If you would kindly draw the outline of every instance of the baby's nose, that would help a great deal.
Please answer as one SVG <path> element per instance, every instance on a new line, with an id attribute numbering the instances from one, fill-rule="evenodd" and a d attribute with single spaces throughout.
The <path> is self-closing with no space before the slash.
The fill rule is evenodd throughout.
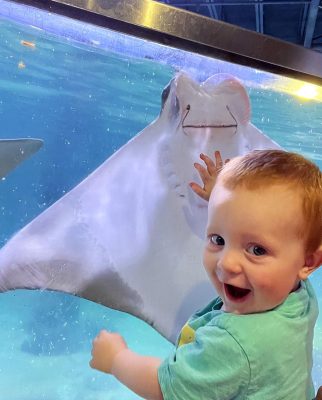
<path id="1" fill-rule="evenodd" d="M 233 274 L 235 275 L 241 273 L 242 269 L 240 257 L 238 256 L 238 252 L 234 251 L 224 251 L 221 257 L 218 262 L 218 268 L 221 269 L 224 274 Z"/>

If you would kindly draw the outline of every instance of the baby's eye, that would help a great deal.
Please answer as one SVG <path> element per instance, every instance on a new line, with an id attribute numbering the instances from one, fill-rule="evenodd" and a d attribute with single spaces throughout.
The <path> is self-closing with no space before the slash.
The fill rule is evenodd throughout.
<path id="1" fill-rule="evenodd" d="M 267 254 L 267 253 L 266 249 L 261 246 L 257 245 L 252 245 L 248 247 L 247 252 L 248 252 L 256 256 L 261 256 Z"/>
<path id="2" fill-rule="evenodd" d="M 225 242 L 223 238 L 220 236 L 216 234 L 213 234 L 209 236 L 209 240 L 211 244 L 219 246 L 224 246 Z"/>

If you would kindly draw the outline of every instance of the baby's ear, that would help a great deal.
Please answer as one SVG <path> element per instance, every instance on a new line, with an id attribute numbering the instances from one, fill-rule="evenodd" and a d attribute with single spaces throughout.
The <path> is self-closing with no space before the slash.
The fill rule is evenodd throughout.
<path id="1" fill-rule="evenodd" d="M 302 281 L 303 280 L 307 279 L 309 275 L 321 266 L 322 262 L 322 245 L 320 245 L 314 252 L 310 253 L 307 255 L 305 260 L 305 264 L 301 269 L 299 273 L 299 277 Z"/>

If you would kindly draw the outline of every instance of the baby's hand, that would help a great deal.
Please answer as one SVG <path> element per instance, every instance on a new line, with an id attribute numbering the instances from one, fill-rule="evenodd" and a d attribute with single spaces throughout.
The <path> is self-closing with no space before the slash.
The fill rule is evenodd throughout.
<path id="1" fill-rule="evenodd" d="M 198 163 L 194 163 L 194 166 L 197 170 L 202 180 L 204 186 L 202 187 L 195 182 L 191 182 L 190 186 L 195 193 L 205 200 L 209 202 L 210 195 L 212 190 L 214 186 L 219 172 L 223 165 L 222 157 L 219 151 L 215 151 L 214 156 L 215 154 L 215 162 L 211 158 L 204 154 L 200 154 L 201 160 L 206 164 L 206 168 L 202 165 Z M 226 163 L 230 160 L 228 159 L 224 161 Z"/>
<path id="2" fill-rule="evenodd" d="M 100 371 L 108 373 L 111 373 L 114 360 L 117 354 L 123 350 L 128 348 L 122 336 L 116 333 L 110 333 L 104 330 L 102 330 L 93 341 L 92 354 L 92 358 L 90 362 L 91 367 Z"/>

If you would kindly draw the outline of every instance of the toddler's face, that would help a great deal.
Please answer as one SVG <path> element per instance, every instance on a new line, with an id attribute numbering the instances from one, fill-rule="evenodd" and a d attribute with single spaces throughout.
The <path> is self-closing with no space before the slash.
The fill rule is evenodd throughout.
<path id="1" fill-rule="evenodd" d="M 305 262 L 304 239 L 300 237 L 299 232 L 303 222 L 303 216 L 300 195 L 283 185 L 278 185 L 252 190 L 244 188 L 227 189 L 218 181 L 213 191 L 209 204 L 207 235 L 207 241 L 204 252 L 204 266 L 213 284 L 224 303 L 223 311 L 239 314 L 245 314 L 265 311 L 273 308 L 282 303 L 290 292 L 297 289 L 299 282 L 303 277 Z"/>

